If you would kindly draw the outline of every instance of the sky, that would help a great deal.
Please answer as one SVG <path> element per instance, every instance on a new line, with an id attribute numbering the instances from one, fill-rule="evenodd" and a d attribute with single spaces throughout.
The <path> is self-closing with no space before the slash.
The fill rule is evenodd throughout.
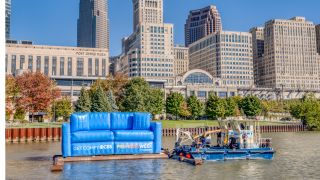
<path id="1" fill-rule="evenodd" d="M 184 44 L 184 25 L 189 12 L 191 10 L 202 8 L 209 5 L 215 5 L 220 13 L 222 20 L 223 30 L 236 31 L 243 31 L 247 32 L 250 28 L 263 25 L 266 21 L 273 19 L 287 19 L 296 16 L 304 16 L 308 20 L 320 25 L 320 0 L 164 0 L 164 22 L 174 24 L 174 38 L 175 44 Z M 12 0 L 11 31 L 11 39 L 22 40 L 31 40 L 35 44 L 65 46 L 76 46 L 77 36 L 77 21 L 79 13 L 79 0 Z M 115 56 L 121 54 L 121 38 L 128 36 L 132 33 L 132 0 L 109 0 L 110 38 L 110 55 Z"/>

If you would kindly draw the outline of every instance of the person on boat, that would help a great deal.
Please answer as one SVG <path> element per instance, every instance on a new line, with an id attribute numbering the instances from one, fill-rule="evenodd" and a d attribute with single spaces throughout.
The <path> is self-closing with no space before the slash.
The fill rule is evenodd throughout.
<path id="1" fill-rule="evenodd" d="M 220 130 L 217 134 L 217 145 L 219 148 L 222 143 L 222 139 L 221 141 L 222 135 L 221 131 Z M 220 129 L 220 128 L 219 127 L 219 129 Z"/>
<path id="2" fill-rule="evenodd" d="M 248 145 L 247 138 L 248 137 L 246 133 L 243 133 L 242 137 L 243 141 L 243 148 L 247 148 L 247 143 Z"/>
<path id="3" fill-rule="evenodd" d="M 230 137 L 229 141 L 230 139 L 229 143 L 230 141 L 229 146 L 230 149 L 234 149 L 238 148 L 238 145 L 236 141 L 236 138 L 232 136 L 233 137 Z"/>

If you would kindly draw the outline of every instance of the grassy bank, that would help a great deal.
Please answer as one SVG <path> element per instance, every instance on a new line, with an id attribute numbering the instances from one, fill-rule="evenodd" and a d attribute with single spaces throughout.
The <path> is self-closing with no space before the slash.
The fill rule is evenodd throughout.
<path id="1" fill-rule="evenodd" d="M 6 128 L 48 128 L 57 127 L 61 127 L 62 123 L 58 122 L 53 122 L 49 123 L 22 123 L 18 124 L 6 125 Z"/>
<path id="2" fill-rule="evenodd" d="M 193 128 L 207 126 L 218 126 L 218 121 L 210 120 L 163 120 L 159 121 L 156 122 L 162 122 L 162 127 L 165 128 Z M 57 122 L 53 122 L 51 123 L 27 123 L 17 124 L 7 125 L 6 128 L 42 128 L 57 127 L 61 127 L 61 124 L 63 123 Z M 279 122 L 268 122 L 263 121 L 259 123 L 261 124 L 259 125 L 282 125 L 287 124 L 289 123 Z"/>
<path id="3" fill-rule="evenodd" d="M 156 122 L 162 122 L 162 127 L 165 128 L 193 128 L 207 126 L 218 126 L 218 121 L 210 120 L 163 120 L 159 121 Z M 280 125 L 291 124 L 293 123 L 275 122 L 269 122 L 264 121 L 260 122 L 260 125 Z"/>

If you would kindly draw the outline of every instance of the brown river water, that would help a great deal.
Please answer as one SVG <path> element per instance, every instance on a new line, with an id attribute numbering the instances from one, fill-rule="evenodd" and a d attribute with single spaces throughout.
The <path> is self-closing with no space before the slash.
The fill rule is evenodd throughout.
<path id="1" fill-rule="evenodd" d="M 273 160 L 237 160 L 217 162 L 206 162 L 202 165 L 197 167 L 184 163 L 169 159 L 147 160 L 130 160 L 94 162 L 87 162 L 65 163 L 63 171 L 53 173 L 49 170 L 52 163 L 52 156 L 56 154 L 61 154 L 60 146 L 60 142 L 37 143 L 17 144 L 6 144 L 6 179 L 40 180 L 63 179 L 75 179 L 79 180 L 100 179 L 114 179 L 125 180 L 130 179 L 134 180 L 138 179 L 190 179 L 194 180 L 213 179 L 316 179 L 320 179 L 320 132 L 299 132 L 295 133 L 274 133 L 264 134 L 263 137 L 272 137 L 273 148 L 277 151 Z M 163 137 L 163 147 L 172 149 L 174 143 L 174 137 Z"/>

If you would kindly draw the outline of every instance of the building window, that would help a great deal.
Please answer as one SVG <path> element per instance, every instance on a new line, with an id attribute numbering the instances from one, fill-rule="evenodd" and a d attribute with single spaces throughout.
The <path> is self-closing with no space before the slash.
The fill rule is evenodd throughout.
<path id="1" fill-rule="evenodd" d="M 99 60 L 97 57 L 95 60 L 95 76 L 99 76 Z"/>
<path id="2" fill-rule="evenodd" d="M 105 77 L 106 75 L 106 59 L 102 59 L 102 76 Z"/>
<path id="3" fill-rule="evenodd" d="M 49 75 L 49 56 L 45 56 L 44 58 L 45 60 L 44 69 L 44 73 L 45 75 Z"/>
<path id="4" fill-rule="evenodd" d="M 25 56 L 24 55 L 20 55 L 20 69 L 24 69 L 23 68 L 25 61 Z"/>
<path id="5" fill-rule="evenodd" d="M 206 98 L 207 92 L 205 91 L 198 91 L 198 97 L 202 98 Z"/>
<path id="6" fill-rule="evenodd" d="M 213 82 L 213 80 L 207 75 L 203 73 L 199 72 L 195 72 L 186 77 L 184 83 L 191 84 L 212 84 Z"/>
<path id="7" fill-rule="evenodd" d="M 57 58 L 58 57 L 54 56 L 52 58 L 52 75 L 56 75 L 57 63 Z"/>
<path id="8" fill-rule="evenodd" d="M 14 76 L 16 69 L 16 55 L 12 55 L 12 59 L 11 68 L 11 72 Z"/>
<path id="9" fill-rule="evenodd" d="M 78 58 L 77 61 L 77 76 L 83 76 L 83 58 Z"/>
<path id="10" fill-rule="evenodd" d="M 190 96 L 194 96 L 195 95 L 195 91 L 190 91 Z"/>
<path id="11" fill-rule="evenodd" d="M 88 76 L 92 76 L 92 58 L 88 58 Z"/>
<path id="12" fill-rule="evenodd" d="M 70 57 L 68 57 L 68 76 L 72 76 L 72 58 Z"/>
<path id="13" fill-rule="evenodd" d="M 41 56 L 37 56 L 36 61 L 36 71 L 41 71 Z"/>
<path id="14" fill-rule="evenodd" d="M 219 92 L 218 94 L 220 95 L 218 96 L 222 98 L 227 97 L 227 92 Z"/>
<path id="15" fill-rule="evenodd" d="M 33 65 L 33 56 L 29 55 L 28 60 L 28 68 L 32 73 Z"/>
<path id="16" fill-rule="evenodd" d="M 63 76 L 64 76 L 64 57 L 60 57 L 60 75 Z"/>

